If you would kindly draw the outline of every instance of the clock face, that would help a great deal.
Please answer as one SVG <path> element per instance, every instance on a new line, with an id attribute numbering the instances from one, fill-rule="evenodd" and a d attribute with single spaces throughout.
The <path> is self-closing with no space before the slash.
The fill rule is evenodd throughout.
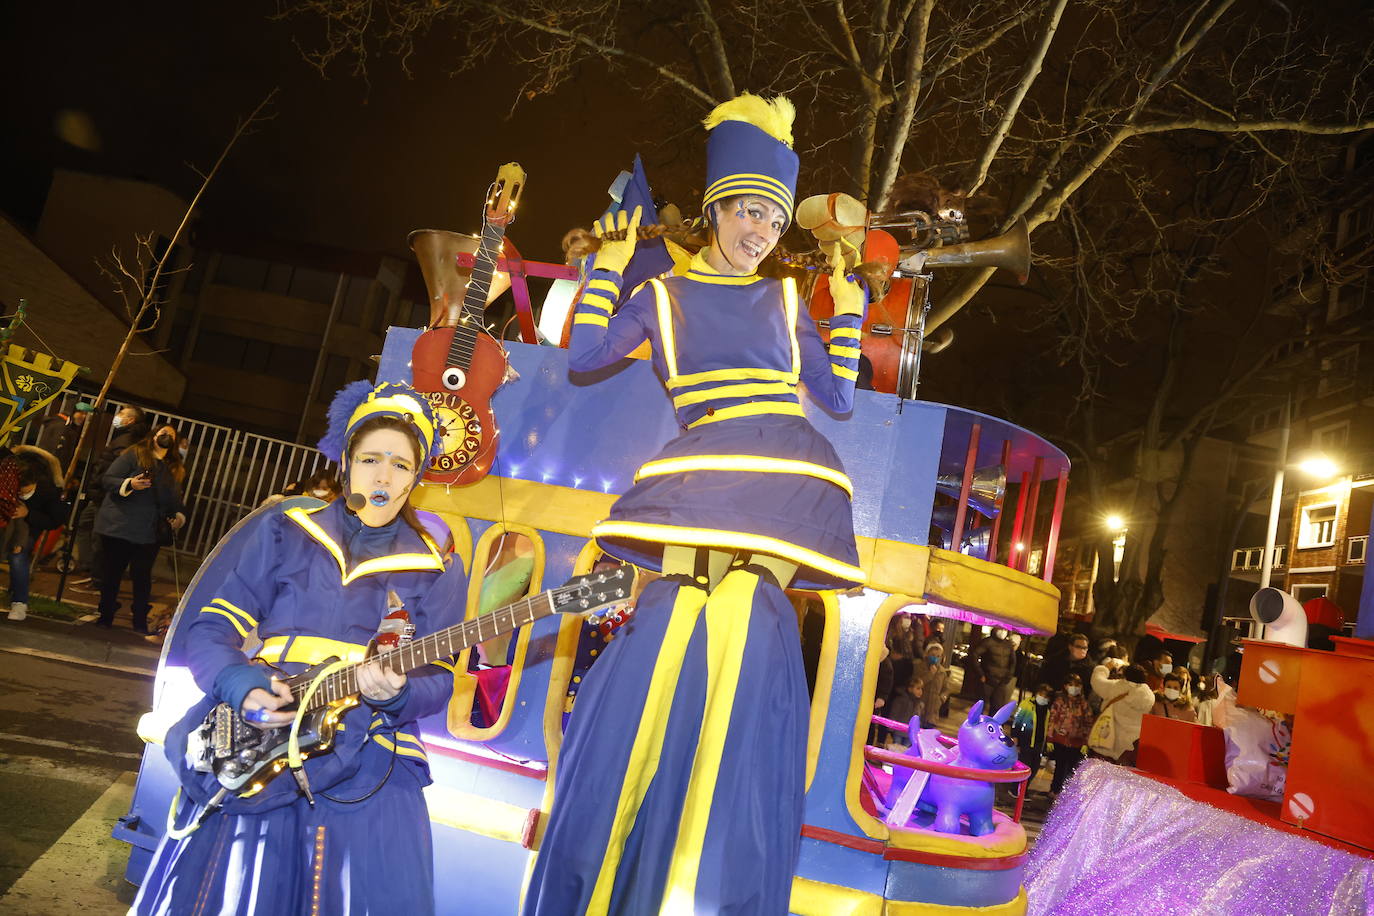
<path id="1" fill-rule="evenodd" d="M 447 472 L 466 468 L 475 458 L 481 445 L 482 429 L 481 422 L 472 407 L 458 395 L 447 392 L 432 392 L 427 394 L 435 411 L 437 423 L 437 438 L 440 444 L 441 453 L 431 460 L 430 468 L 434 471 Z"/>

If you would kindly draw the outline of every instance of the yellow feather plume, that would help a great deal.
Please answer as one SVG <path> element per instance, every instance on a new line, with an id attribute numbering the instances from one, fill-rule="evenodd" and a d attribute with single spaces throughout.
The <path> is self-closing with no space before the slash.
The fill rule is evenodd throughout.
<path id="1" fill-rule="evenodd" d="M 717 106 L 703 122 L 708 131 L 725 121 L 742 121 L 754 125 L 790 148 L 793 143 L 792 127 L 795 117 L 795 107 L 784 95 L 768 100 L 750 93 L 745 93 Z"/>

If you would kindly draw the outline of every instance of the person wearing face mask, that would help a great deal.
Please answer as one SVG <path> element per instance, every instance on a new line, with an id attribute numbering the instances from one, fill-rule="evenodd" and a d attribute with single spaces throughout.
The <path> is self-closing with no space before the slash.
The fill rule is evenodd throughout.
<path id="1" fill-rule="evenodd" d="M 1162 679 L 1162 688 L 1156 695 L 1156 701 L 1151 711 L 1152 714 L 1190 722 L 1197 722 L 1197 716 L 1188 697 L 1183 692 L 1182 677 L 1175 673 L 1169 673 Z"/>
<path id="2" fill-rule="evenodd" d="M 1077 674 L 1082 682 L 1090 677 L 1093 664 L 1089 659 L 1089 639 L 1084 634 L 1075 632 L 1069 635 L 1060 647 L 1048 655 L 1042 669 L 1041 679 L 1057 691 L 1062 690 L 1070 674 Z"/>
<path id="3" fill-rule="evenodd" d="M 65 519 L 65 508 L 62 498 L 62 470 L 57 458 L 46 451 L 34 446 L 21 445 L 15 448 L 12 459 L 20 464 L 17 493 L 18 504 L 0 539 L 0 549 L 7 558 L 10 576 L 8 620 L 23 621 L 27 616 L 31 567 L 36 543 L 46 531 L 60 527 Z"/>
<path id="4" fill-rule="evenodd" d="M 1076 672 L 1066 676 L 1063 689 L 1056 695 L 1050 707 L 1046 733 L 1054 763 L 1054 773 L 1050 789 L 1050 797 L 1057 797 L 1064 785 L 1085 757 L 1085 747 L 1095 716 L 1083 691 L 1084 681 Z"/>
<path id="5" fill-rule="evenodd" d="M 1156 655 L 1145 666 L 1147 674 L 1147 682 L 1153 691 L 1158 692 L 1163 689 L 1163 678 L 1173 671 L 1172 654 L 1165 649 Z"/>
<path id="6" fill-rule="evenodd" d="M 103 567 L 100 574 L 101 590 L 98 626 L 111 628 L 118 607 L 118 590 L 127 567 L 133 590 L 132 625 L 135 632 L 152 636 L 148 623 L 153 565 L 160 546 L 161 526 L 165 523 L 173 533 L 186 523 L 186 510 L 179 492 L 185 473 L 177 447 L 177 430 L 165 424 L 125 451 L 107 469 L 101 482 L 106 495 L 95 520 L 94 531 L 101 541 Z"/>
<path id="7" fill-rule="evenodd" d="M 438 663 L 399 673 L 377 659 L 355 669 L 360 702 L 344 712 L 333 746 L 303 761 L 314 805 L 295 780 L 284 774 L 250 797 L 231 796 L 220 808 L 205 808 L 218 783 L 183 766 L 187 736 L 216 703 L 229 703 L 254 727 L 275 728 L 292 723 L 293 692 L 274 672 L 296 674 L 333 655 L 358 662 L 389 612 L 389 594 L 399 597 L 418 639 L 460 623 L 467 604 L 464 565 L 442 550 L 432 533 L 447 527 L 437 516 L 416 511 L 409 500 L 436 446 L 436 421 L 428 402 L 409 385 L 361 382 L 341 390 L 329 411 L 329 430 L 318 446 L 327 459 L 339 462 L 347 499 L 262 509 L 215 548 L 232 566 L 203 608 L 186 607 L 185 663 L 207 698 L 167 733 L 167 755 L 176 764 L 187 799 L 174 815 L 179 838 L 169 831 L 154 854 L 131 913 L 143 916 L 200 912 L 262 916 L 360 913 L 435 914 L 432 844 L 423 788 L 431 782 L 428 761 L 415 721 L 444 709 L 463 673 Z M 257 645 L 250 661 L 244 645 Z"/>
<path id="8" fill-rule="evenodd" d="M 126 405 L 118 410 L 110 420 L 107 427 L 99 426 L 93 431 L 94 443 L 87 446 L 88 454 L 95 453 L 86 471 L 86 485 L 82 495 L 83 505 L 77 521 L 75 551 L 76 576 L 72 586 L 85 591 L 101 592 L 100 578 L 103 567 L 103 542 L 94 532 L 95 521 L 105 497 L 104 476 L 112 464 L 131 447 L 145 438 L 149 431 L 147 414 L 135 405 Z M 108 440 L 102 448 L 95 444 L 105 440 L 108 428 Z"/>
<path id="9" fill-rule="evenodd" d="M 1091 689 L 1104 700 L 1097 721 L 1110 716 L 1110 728 L 1103 728 L 1105 738 L 1101 744 L 1091 743 L 1090 748 L 1093 755 L 1133 767 L 1143 716 L 1153 708 L 1155 696 L 1146 683 L 1146 672 L 1140 665 L 1127 665 L 1119 679 L 1109 678 L 1105 666 L 1096 666 L 1091 677 Z"/>
<path id="10" fill-rule="evenodd" d="M 850 509 L 852 486 L 832 445 L 805 418 L 800 389 L 829 412 L 852 410 L 866 291 L 845 276 L 843 252 L 832 251 L 830 342 L 824 343 L 792 280 L 763 277 L 758 270 L 793 219 L 798 158 L 791 148 L 792 103 L 745 95 L 720 105 L 707 117 L 707 172 L 702 210 L 711 238 L 681 274 L 634 285 L 636 237 L 641 218 L 656 219 L 642 172 L 626 191 L 625 209 L 599 221 L 600 248 L 571 324 L 569 370 L 579 374 L 615 364 L 648 340 L 653 368 L 664 381 L 682 431 L 645 465 L 591 533 L 605 553 L 662 574 L 640 596 L 633 625 L 611 643 L 581 685 L 558 763 L 553 806 L 525 898 L 524 916 L 677 912 L 786 913 L 800 844 L 806 763 L 808 703 L 796 614 L 783 589 L 836 589 L 863 584 Z M 624 228 L 624 242 L 606 237 Z"/>
<path id="11" fill-rule="evenodd" d="M 941 642 L 931 639 L 926 642 L 922 656 L 913 663 L 913 678 L 922 684 L 922 698 L 919 710 L 923 727 L 933 727 L 940 717 L 939 711 L 947 695 L 947 683 L 949 668 L 942 664 L 944 648 Z"/>
<path id="12" fill-rule="evenodd" d="M 999 709 L 1010 700 L 1015 674 L 1015 649 L 1005 628 L 995 626 L 990 635 L 981 640 L 973 651 L 972 658 L 981 676 L 984 693 L 985 709 Z"/>
<path id="13" fill-rule="evenodd" d="M 1049 708 L 1053 697 L 1053 691 L 1047 683 L 1039 683 L 1033 693 L 1028 694 L 1019 704 L 1012 721 L 1011 736 L 1018 744 L 1018 759 L 1030 769 L 1033 779 L 1038 772 L 1044 756 Z"/>

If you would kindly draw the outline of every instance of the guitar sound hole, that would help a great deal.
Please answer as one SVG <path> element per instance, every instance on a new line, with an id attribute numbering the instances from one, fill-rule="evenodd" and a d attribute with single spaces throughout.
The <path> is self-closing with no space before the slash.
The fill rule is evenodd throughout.
<path id="1" fill-rule="evenodd" d="M 444 372 L 441 378 L 442 383 L 447 390 L 452 391 L 460 390 L 464 385 L 466 381 L 466 375 L 462 370 L 455 367 L 449 367 Z"/>

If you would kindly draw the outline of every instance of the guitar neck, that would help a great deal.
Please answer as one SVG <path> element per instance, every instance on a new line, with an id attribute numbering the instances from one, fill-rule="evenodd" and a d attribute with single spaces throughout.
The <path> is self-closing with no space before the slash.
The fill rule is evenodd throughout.
<path id="1" fill-rule="evenodd" d="M 544 618 L 556 612 L 555 596 L 559 589 L 539 593 L 454 626 L 415 640 L 388 653 L 386 657 L 391 667 L 404 672 L 410 672 L 425 665 L 454 655 L 482 641 Z M 325 678 L 307 705 L 307 709 L 316 709 L 359 693 L 355 674 L 362 663 L 355 663 L 333 673 Z M 309 685 L 301 684 L 298 689 L 293 684 L 293 690 L 302 691 Z"/>
<path id="2" fill-rule="evenodd" d="M 462 315 L 454 331 L 447 363 L 451 366 L 457 366 L 465 369 L 470 367 L 477 337 L 485 325 L 485 305 L 506 231 L 503 226 L 484 221 L 480 245 L 474 256 L 474 262 L 464 299 Z"/>

